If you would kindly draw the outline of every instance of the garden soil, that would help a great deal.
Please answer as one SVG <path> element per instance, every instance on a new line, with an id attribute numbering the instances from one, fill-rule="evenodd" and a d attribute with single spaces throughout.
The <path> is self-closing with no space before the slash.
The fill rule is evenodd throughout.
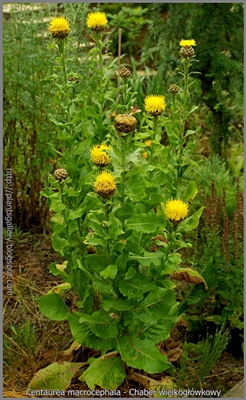
<path id="1" fill-rule="evenodd" d="M 62 282 L 60 278 L 50 274 L 47 268 L 51 262 L 62 263 L 62 259 L 53 251 L 49 234 L 45 235 L 31 231 L 26 233 L 17 234 L 15 240 L 13 266 L 13 295 L 7 297 L 5 285 L 4 289 L 4 379 L 3 384 L 5 397 L 14 398 L 33 397 L 25 394 L 26 389 L 33 376 L 39 369 L 44 368 L 51 363 L 61 359 L 63 352 L 70 347 L 72 342 L 67 323 L 50 321 L 40 313 L 35 300 L 47 292 L 56 285 Z M 230 353 L 226 350 L 212 369 L 202 385 L 203 389 L 221 390 L 221 396 L 243 379 L 243 357 L 233 354 L 233 342 L 230 346 Z M 147 375 L 132 369 L 131 373 L 132 379 L 125 380 L 120 391 L 128 393 L 130 388 L 145 389 L 145 382 L 149 382 Z M 83 349 L 74 352 L 72 360 L 70 355 L 69 361 L 85 361 L 85 357 L 96 355 L 93 350 Z M 78 390 L 87 390 L 86 386 L 75 377 L 69 389 Z M 67 294 L 65 300 L 67 305 L 72 309 L 76 299 L 73 295 Z M 154 375 L 156 382 L 166 378 L 166 373 Z M 30 347 L 30 340 L 34 342 Z M 130 397 L 126 393 L 125 397 Z M 149 376 L 150 380 L 154 377 Z M 26 325 L 28 320 L 30 324 Z"/>

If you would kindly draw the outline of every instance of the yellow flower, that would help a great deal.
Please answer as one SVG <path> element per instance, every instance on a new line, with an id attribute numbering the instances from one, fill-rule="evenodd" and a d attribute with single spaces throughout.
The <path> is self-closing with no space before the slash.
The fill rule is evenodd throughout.
<path id="1" fill-rule="evenodd" d="M 91 158 L 93 163 L 98 166 L 102 167 L 108 165 L 110 162 L 110 158 L 106 152 L 107 151 L 111 148 L 110 147 L 104 144 L 100 144 L 102 145 L 97 145 L 92 148 L 90 152 Z"/>
<path id="2" fill-rule="evenodd" d="M 147 161 L 148 157 L 148 154 L 149 153 L 145 152 L 144 151 L 143 156 Z"/>
<path id="3" fill-rule="evenodd" d="M 178 199 L 174 199 L 176 200 L 169 200 L 164 206 L 164 211 L 167 217 L 172 220 L 176 221 L 180 221 L 180 220 L 185 218 L 188 214 L 188 204 Z"/>
<path id="4" fill-rule="evenodd" d="M 148 141 L 145 141 L 146 146 L 151 146 L 152 142 L 151 140 L 146 140 Z"/>
<path id="5" fill-rule="evenodd" d="M 54 38 L 63 39 L 67 37 L 70 31 L 70 28 L 68 20 L 64 17 L 62 16 L 60 17 L 56 17 L 51 20 L 49 27 L 49 31 L 52 35 Z"/>
<path id="6" fill-rule="evenodd" d="M 91 12 L 93 13 L 89 13 L 87 17 L 87 27 L 98 32 L 102 31 L 106 26 L 108 22 L 106 15 L 104 12 Z"/>
<path id="7" fill-rule="evenodd" d="M 165 97 L 160 95 L 150 95 L 145 98 L 145 110 L 151 114 L 151 115 L 156 116 L 161 115 L 163 111 L 164 111 L 166 106 Z"/>
<path id="8" fill-rule="evenodd" d="M 97 176 L 94 186 L 96 193 L 105 198 L 109 197 L 114 193 L 116 189 L 116 185 L 114 180 L 114 176 L 109 172 L 102 172 L 101 174 Z"/>
<path id="9" fill-rule="evenodd" d="M 196 46 L 196 44 L 195 40 L 191 39 L 192 40 L 186 40 L 182 39 L 180 42 L 180 46 L 184 47 L 195 46 Z"/>

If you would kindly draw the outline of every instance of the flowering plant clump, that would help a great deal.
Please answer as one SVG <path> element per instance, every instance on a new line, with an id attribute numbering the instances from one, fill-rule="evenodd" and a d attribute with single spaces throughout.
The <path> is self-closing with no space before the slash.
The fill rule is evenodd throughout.
<path id="1" fill-rule="evenodd" d="M 92 161 L 94 164 L 101 167 L 106 166 L 110 163 L 110 158 L 108 154 L 107 153 L 108 150 L 110 150 L 110 146 L 104 145 L 106 144 L 102 144 L 100 145 L 96 145 L 91 149 L 90 153 Z"/>
<path id="2" fill-rule="evenodd" d="M 87 23 L 87 27 L 95 31 L 99 32 L 103 30 L 107 26 L 108 22 L 106 15 L 104 12 L 93 12 L 88 14 L 86 22 Z"/>
<path id="3" fill-rule="evenodd" d="M 53 37 L 59 39 L 63 39 L 67 37 L 70 31 L 70 28 L 68 20 L 65 17 L 61 16 L 62 17 L 57 17 L 53 18 L 50 24 L 49 29 L 49 30 Z"/>
<path id="4" fill-rule="evenodd" d="M 172 220 L 175 221 L 179 221 L 185 218 L 188 214 L 188 204 L 178 199 L 174 199 L 176 200 L 170 200 L 165 204 L 164 211 L 167 217 Z"/>
<path id="5" fill-rule="evenodd" d="M 115 389 L 125 380 L 128 367 L 155 374 L 171 369 L 171 354 L 164 355 L 159 350 L 158 344 L 167 340 L 180 318 L 178 309 L 180 305 L 176 298 L 175 286 L 170 280 L 170 276 L 179 280 L 184 276 L 180 251 L 189 245 L 181 238 L 183 234 L 196 228 L 203 210 L 203 206 L 188 217 L 188 206 L 197 193 L 196 183 L 185 175 L 189 162 L 189 144 L 192 140 L 192 131 L 188 132 L 190 141 L 186 144 L 185 121 L 191 111 L 187 103 L 190 74 L 189 69 L 191 59 L 182 61 L 183 92 L 181 97 L 170 94 L 172 101 L 168 114 L 171 118 L 162 115 L 167 106 L 164 95 L 147 95 L 143 104 L 138 104 L 133 96 L 128 104 L 129 84 L 133 79 L 119 79 L 124 87 L 122 99 L 123 105 L 116 102 L 119 87 L 114 87 L 105 68 L 103 57 L 104 51 L 101 35 L 91 34 L 96 44 L 89 56 L 94 56 L 90 90 L 76 91 L 68 81 L 66 57 L 66 42 L 58 42 L 64 84 L 61 91 L 65 113 L 58 122 L 52 115 L 52 119 L 60 131 L 58 135 L 57 164 L 65 167 L 50 178 L 50 185 L 43 193 L 49 200 L 52 212 L 52 246 L 66 261 L 62 267 L 52 263 L 48 269 L 55 275 L 60 275 L 64 282 L 39 299 L 39 306 L 44 315 L 56 321 L 67 320 L 76 345 L 89 347 L 100 352 L 99 356 L 88 359 L 88 369 L 81 371 L 81 378 L 92 391 L 97 386 L 108 389 Z M 107 19 L 104 13 L 96 12 L 87 16 L 87 27 L 98 32 L 107 25 Z M 185 280 L 192 284 L 205 281 L 197 271 L 185 268 Z M 65 303 L 62 295 L 71 290 L 78 298 L 76 310 Z M 161 142 L 164 128 L 167 133 L 169 143 L 164 147 Z M 105 168 L 100 174 L 94 165 Z M 132 115 L 134 111 L 139 112 L 138 120 Z M 143 107 L 148 114 L 143 113 L 142 120 L 140 112 Z M 114 119 L 107 119 L 108 115 L 115 115 Z M 64 369 L 60 375 L 64 377 Z"/>
<path id="6" fill-rule="evenodd" d="M 145 110 L 152 115 L 155 116 L 161 115 L 164 110 L 165 110 L 166 106 L 165 97 L 160 95 L 150 95 L 145 98 Z"/>

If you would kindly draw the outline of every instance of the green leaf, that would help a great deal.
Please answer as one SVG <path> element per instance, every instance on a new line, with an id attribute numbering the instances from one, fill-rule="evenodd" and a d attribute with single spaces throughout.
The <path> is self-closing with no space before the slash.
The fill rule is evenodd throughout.
<path id="1" fill-rule="evenodd" d="M 106 298 L 104 301 L 103 299 L 101 304 L 103 309 L 107 311 L 111 310 L 109 309 L 114 309 L 120 311 L 125 311 L 133 309 L 134 305 L 132 305 L 127 301 L 119 298 L 117 299 L 113 299 L 107 300 Z"/>
<path id="2" fill-rule="evenodd" d="M 88 269 L 88 270 L 92 269 L 97 272 L 99 272 L 106 268 L 108 265 L 108 258 L 106 255 L 104 256 L 96 254 L 91 254 L 86 256 L 84 261 Z"/>
<path id="3" fill-rule="evenodd" d="M 85 381 L 89 389 L 93 390 L 97 385 L 104 389 L 112 390 L 120 386 L 122 382 L 123 382 L 125 378 L 125 374 L 123 365 L 122 361 L 120 357 L 114 357 L 106 359 L 102 359 L 101 356 L 99 359 L 89 360 L 91 364 L 88 368 L 82 375 L 79 379 L 82 381 Z"/>
<path id="4" fill-rule="evenodd" d="M 67 219 L 70 220 L 74 220 L 81 217 L 83 214 L 85 210 L 84 211 L 84 207 L 79 207 L 74 211 L 70 211 Z"/>
<path id="5" fill-rule="evenodd" d="M 170 335 L 171 330 L 173 329 L 177 322 L 178 318 L 175 314 L 174 316 L 167 316 L 165 317 L 165 321 L 164 323 L 160 323 L 153 325 L 151 325 L 141 333 L 140 334 L 141 338 L 143 337 L 142 336 L 147 340 L 151 341 L 152 343 L 157 344 L 167 339 Z"/>
<path id="6" fill-rule="evenodd" d="M 56 120 L 52 114 L 48 114 L 49 120 L 55 124 L 57 126 L 63 126 L 64 124 Z"/>
<path id="7" fill-rule="evenodd" d="M 185 233 L 186 232 L 191 231 L 197 228 L 198 224 L 199 224 L 199 220 L 205 207 L 203 206 L 191 216 L 182 221 L 179 225 L 177 229 L 177 232 Z"/>
<path id="8" fill-rule="evenodd" d="M 97 233 L 93 232 L 89 232 L 84 241 L 82 242 L 85 244 L 92 246 L 103 246 L 103 248 L 106 244 L 105 236 L 104 238 L 102 235 L 98 235 Z"/>
<path id="9" fill-rule="evenodd" d="M 134 319 L 136 318 L 147 324 L 152 324 L 156 323 L 165 319 L 173 305 L 176 304 L 174 291 L 158 287 L 156 291 L 151 291 L 144 300 L 140 303 L 138 307 L 133 310 Z"/>
<path id="10" fill-rule="evenodd" d="M 69 314 L 69 310 L 68 308 L 62 299 L 58 294 L 49 294 L 42 296 L 38 301 L 38 303 L 40 310 L 44 315 L 52 320 L 57 321 L 67 320 Z"/>
<path id="11" fill-rule="evenodd" d="M 114 279 L 117 274 L 118 270 L 118 266 L 116 265 L 111 265 L 113 264 L 107 266 L 104 270 L 100 272 L 100 277 L 101 275 L 104 279 L 111 278 L 109 279 Z"/>
<path id="12" fill-rule="evenodd" d="M 71 284 L 67 282 L 60 284 L 54 287 L 49 291 L 48 290 L 47 295 L 50 294 L 56 293 L 60 295 L 61 294 L 71 289 Z"/>
<path id="13" fill-rule="evenodd" d="M 118 331 L 117 326 L 117 321 L 115 320 L 103 310 L 102 310 L 94 312 L 92 315 L 88 315 L 84 314 L 80 317 L 79 322 L 82 323 L 87 323 L 93 333 L 103 339 L 112 338 L 113 338 L 117 335 Z"/>
<path id="14" fill-rule="evenodd" d="M 54 211 L 58 213 L 59 212 L 64 211 L 62 210 L 66 209 L 66 205 L 62 203 L 60 199 L 51 199 L 50 211 Z"/>
<path id="15" fill-rule="evenodd" d="M 159 228 L 161 224 L 161 220 L 156 214 L 152 213 L 150 214 L 143 214 L 135 215 L 127 220 L 126 223 L 126 230 L 128 230 L 132 229 L 139 232 L 147 233 L 151 233 L 156 232 Z"/>
<path id="16" fill-rule="evenodd" d="M 139 199 L 143 199 L 146 195 L 146 191 L 143 179 L 139 173 L 138 173 L 133 176 L 132 176 L 128 179 L 126 187 L 127 193 L 127 194 L 132 201 L 139 201 Z"/>
<path id="17" fill-rule="evenodd" d="M 188 185 L 188 186 L 185 191 L 183 195 L 182 196 L 182 200 L 186 202 L 188 202 L 190 200 L 194 199 L 198 191 L 195 181 L 193 181 L 191 180 Z"/>
<path id="18" fill-rule="evenodd" d="M 56 251 L 62 256 L 64 256 L 67 249 L 69 245 L 69 243 L 65 238 L 61 238 L 58 234 L 57 232 L 54 232 L 51 237 L 52 245 L 55 251 Z"/>
<path id="19" fill-rule="evenodd" d="M 139 273 L 136 273 L 133 278 L 126 280 L 123 281 L 119 281 L 119 289 L 121 293 L 131 299 L 132 298 L 136 298 L 149 291 L 156 288 L 156 286 L 149 281 L 145 276 Z"/>
<path id="20" fill-rule="evenodd" d="M 122 335 L 118 339 L 118 350 L 121 355 L 122 359 L 127 365 L 144 371 L 151 374 L 159 373 L 164 371 L 171 366 L 168 362 L 167 357 L 163 355 L 159 352 L 157 348 L 151 341 L 147 340 L 141 340 L 137 338 L 132 338 L 126 337 Z"/>
<path id="21" fill-rule="evenodd" d="M 169 274 L 172 272 L 177 269 L 177 265 L 181 262 L 181 257 L 179 253 L 172 253 L 170 254 L 169 254 L 167 259 L 165 262 L 165 263 L 164 267 L 162 271 L 162 275 Z"/>
<path id="22" fill-rule="evenodd" d="M 91 332 L 90 326 L 84 323 L 78 322 L 83 315 L 82 313 L 74 313 L 73 315 L 69 314 L 68 320 L 71 332 L 74 339 L 79 343 L 85 346 L 104 352 L 111 350 L 116 347 L 116 343 L 115 339 L 101 339 Z"/>
<path id="23" fill-rule="evenodd" d="M 189 136 L 194 134 L 195 133 L 197 132 L 194 130 L 187 130 L 187 131 L 184 136 L 186 138 Z"/>
<path id="24" fill-rule="evenodd" d="M 86 364 L 85 362 L 80 363 L 74 363 L 65 361 L 63 362 L 55 362 L 44 368 L 38 371 L 34 376 L 28 386 L 28 388 L 35 390 L 41 389 L 46 390 L 61 390 L 65 391 L 70 385 L 73 377 L 78 370 Z"/>
<path id="25" fill-rule="evenodd" d="M 139 256 L 134 254 L 129 256 L 129 259 L 134 259 L 138 261 L 141 266 L 150 266 L 152 262 L 156 267 L 157 267 L 161 265 L 162 264 L 163 254 L 161 251 L 156 251 L 158 252 L 144 252 L 144 254 L 143 256 Z"/>
<path id="26" fill-rule="evenodd" d="M 83 345 L 85 345 L 86 339 L 90 332 L 89 327 L 84 324 L 80 324 L 79 320 L 82 315 L 81 313 L 73 313 L 75 314 L 70 314 L 68 318 L 70 328 L 72 335 L 77 342 Z"/>

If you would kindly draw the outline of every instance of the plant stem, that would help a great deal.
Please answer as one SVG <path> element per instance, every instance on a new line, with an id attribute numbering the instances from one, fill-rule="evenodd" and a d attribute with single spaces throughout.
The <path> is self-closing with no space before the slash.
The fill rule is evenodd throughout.
<path id="1" fill-rule="evenodd" d="M 109 219 L 109 212 L 110 202 L 109 204 L 106 200 L 105 205 L 105 211 L 106 227 L 106 232 L 107 236 L 106 243 L 106 250 L 109 261 L 110 262 L 110 245 L 109 236 L 108 238 L 109 234 L 109 229 L 108 225 Z"/>
<path id="2" fill-rule="evenodd" d="M 158 116 L 154 116 L 153 119 L 153 137 L 155 141 L 157 134 L 157 132 Z M 150 164 L 153 164 L 154 150 L 154 143 L 151 143 L 150 150 Z M 149 174 L 149 182 L 152 182 L 153 180 L 153 171 L 150 171 Z M 151 187 L 149 187 L 148 190 L 148 200 L 150 200 L 151 191 Z"/>
<path id="3" fill-rule="evenodd" d="M 123 136 L 121 139 L 121 145 L 122 165 L 121 184 L 121 207 L 124 207 L 125 203 L 125 187 L 126 169 L 126 149 L 128 142 L 128 135 L 125 143 L 124 138 Z M 125 226 L 125 221 L 123 217 L 122 222 L 122 229 L 124 232 Z"/>
<path id="4" fill-rule="evenodd" d="M 188 88 L 189 68 L 190 64 L 188 60 L 185 59 L 183 64 L 184 66 L 184 74 L 183 72 L 184 80 L 184 85 L 183 110 L 182 121 L 180 129 L 180 140 L 178 154 L 178 158 L 177 162 L 178 166 L 177 167 L 176 188 L 178 188 L 179 180 L 181 176 L 180 177 L 182 159 L 185 129 L 186 118 L 187 108 Z"/>
<path id="5" fill-rule="evenodd" d="M 119 28 L 118 33 L 118 77 L 117 84 L 118 88 L 117 99 L 118 104 L 120 101 L 120 70 L 120 64 L 121 48 L 122 34 L 122 30 L 123 29 Z"/>
<path id="6" fill-rule="evenodd" d="M 67 113 L 68 121 L 69 123 L 71 119 L 70 110 L 70 104 L 68 92 L 68 82 L 66 65 L 64 47 L 64 40 L 59 40 L 58 43 L 58 47 L 60 54 L 62 66 L 64 82 L 64 86 L 66 97 Z"/>

